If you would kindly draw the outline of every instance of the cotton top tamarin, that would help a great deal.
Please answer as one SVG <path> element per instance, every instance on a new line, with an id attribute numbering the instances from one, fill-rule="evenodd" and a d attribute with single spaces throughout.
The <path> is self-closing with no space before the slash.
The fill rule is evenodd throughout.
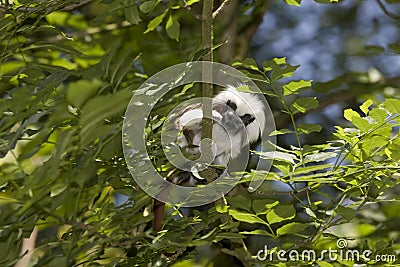
<path id="1" fill-rule="evenodd" d="M 214 164 L 227 167 L 230 160 L 237 157 L 245 146 L 256 141 L 263 132 L 266 122 L 264 107 L 263 103 L 255 94 L 240 92 L 233 86 L 228 86 L 227 88 L 215 96 L 212 101 L 212 117 L 213 121 L 212 138 L 213 142 L 212 151 Z M 175 128 L 181 133 L 177 138 L 177 144 L 188 153 L 196 155 L 201 155 L 200 147 L 202 127 L 202 120 L 203 114 L 202 107 L 202 103 L 196 103 L 183 108 L 179 110 L 173 115 Z M 194 170 L 189 172 L 185 171 L 181 172 L 172 179 L 172 183 L 184 186 L 193 186 L 206 183 L 206 179 L 200 177 Z M 164 212 L 164 203 L 154 200 L 154 209 L 153 230 L 160 230 L 162 226 L 162 220 Z M 159 194 L 167 194 L 168 190 Z"/>

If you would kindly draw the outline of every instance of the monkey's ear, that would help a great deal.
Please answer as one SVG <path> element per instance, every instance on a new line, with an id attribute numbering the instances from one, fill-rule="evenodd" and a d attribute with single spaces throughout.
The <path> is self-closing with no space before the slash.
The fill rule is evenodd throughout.
<path id="1" fill-rule="evenodd" d="M 251 115 L 249 114 L 246 114 L 240 117 L 244 125 L 246 126 L 248 125 L 256 119 Z"/>

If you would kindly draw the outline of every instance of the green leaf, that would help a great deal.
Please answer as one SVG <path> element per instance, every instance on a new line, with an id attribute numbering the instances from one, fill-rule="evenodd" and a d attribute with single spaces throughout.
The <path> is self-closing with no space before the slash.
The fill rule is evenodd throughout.
<path id="1" fill-rule="evenodd" d="M 8 194 L 4 193 L 0 193 L 0 206 L 11 203 L 17 203 L 20 201 L 16 199 L 9 196 Z"/>
<path id="2" fill-rule="evenodd" d="M 271 210 L 271 211 L 267 213 L 266 217 L 269 224 L 271 224 L 294 218 L 296 213 L 296 211 L 294 207 L 290 205 L 279 205 L 275 207 Z"/>
<path id="3" fill-rule="evenodd" d="M 229 215 L 230 215 L 237 220 L 240 221 L 252 224 L 257 223 L 268 225 L 268 223 L 263 220 L 255 215 L 250 213 L 242 212 L 235 210 L 231 210 L 233 209 L 229 210 Z"/>
<path id="4" fill-rule="evenodd" d="M 159 3 L 156 1 L 147 1 L 143 3 L 139 6 L 140 11 L 147 14 L 148 13 L 152 12 L 157 5 Z"/>
<path id="5" fill-rule="evenodd" d="M 200 0 L 190 0 L 186 1 L 187 6 L 190 6 L 194 4 L 195 3 L 200 2 Z"/>
<path id="6" fill-rule="evenodd" d="M 317 266 L 322 267 L 332 267 L 335 266 L 330 263 L 324 261 L 318 260 L 317 261 L 316 260 Z M 322 0 L 318 0 L 316 1 L 320 1 Z"/>
<path id="7" fill-rule="evenodd" d="M 99 123 L 103 123 L 105 119 L 112 117 L 110 116 L 120 115 L 124 112 L 130 100 L 132 92 L 126 89 L 117 91 L 114 95 L 108 96 L 98 96 L 89 100 L 86 104 L 82 109 L 82 115 L 79 123 L 81 127 L 81 136 L 91 131 L 96 131 Z"/>
<path id="8" fill-rule="evenodd" d="M 348 120 L 352 122 L 353 124 L 354 125 L 363 132 L 367 132 L 371 127 L 370 123 L 365 119 L 360 117 L 360 116 L 358 113 L 351 109 L 346 109 L 344 112 L 344 117 Z"/>
<path id="9" fill-rule="evenodd" d="M 292 81 L 284 85 L 283 86 L 283 94 L 284 96 L 294 94 L 298 94 L 300 90 L 304 90 L 310 88 L 312 80 L 300 80 L 298 81 Z"/>
<path id="10" fill-rule="evenodd" d="M 294 132 L 288 129 L 281 129 L 279 130 L 275 130 L 269 134 L 269 136 L 273 136 L 285 134 L 292 133 Z"/>
<path id="11" fill-rule="evenodd" d="M 400 138 L 396 138 L 398 139 L 394 139 L 389 145 L 388 148 L 385 149 L 385 154 L 390 158 L 396 161 L 400 161 Z"/>
<path id="12" fill-rule="evenodd" d="M 305 213 L 311 217 L 312 218 L 318 220 L 317 216 L 316 215 L 313 211 L 313 210 L 307 207 L 306 209 L 305 207 Z"/>
<path id="13" fill-rule="evenodd" d="M 290 110 L 294 113 L 292 114 L 300 113 L 298 112 L 304 113 L 308 110 L 317 108 L 319 105 L 319 103 L 316 97 L 304 97 L 296 100 L 290 107 Z"/>
<path id="14" fill-rule="evenodd" d="M 299 66 L 300 65 L 294 66 L 287 64 L 283 66 L 285 67 L 281 67 L 277 69 L 274 69 L 272 73 L 272 80 L 275 81 L 285 77 L 291 77 L 297 69 Z"/>
<path id="15" fill-rule="evenodd" d="M 96 94 L 102 85 L 102 82 L 99 80 L 88 81 L 86 80 L 80 80 L 76 82 L 72 82 L 68 84 L 66 96 L 68 102 L 74 107 L 82 108 L 88 99 Z"/>
<path id="16" fill-rule="evenodd" d="M 354 218 L 356 212 L 357 211 L 351 208 L 342 206 L 338 206 L 335 211 L 336 211 L 337 214 L 340 215 L 349 222 Z"/>
<path id="17" fill-rule="evenodd" d="M 299 167 L 295 169 L 296 170 L 291 173 L 294 177 L 295 176 L 302 174 L 306 174 L 312 172 L 319 171 L 333 167 L 332 166 L 332 164 L 321 164 L 319 165 L 315 165 L 303 167 Z"/>
<path id="18" fill-rule="evenodd" d="M 372 45 L 368 45 L 363 47 L 365 48 L 363 49 L 362 54 L 371 55 L 371 56 L 376 55 L 378 55 L 386 51 L 385 50 L 383 47 L 379 46 Z"/>
<path id="19" fill-rule="evenodd" d="M 256 90 L 256 88 L 248 86 L 249 85 L 243 85 L 236 87 L 236 90 L 240 92 L 253 93 L 260 93 L 257 91 Z M 255 90 L 250 89 L 253 88 L 255 89 Z"/>
<path id="20" fill-rule="evenodd" d="M 264 61 L 263 66 L 263 68 L 264 72 L 269 71 L 275 69 L 279 69 L 281 65 L 286 65 L 286 58 L 284 57 L 282 58 L 273 58 L 272 60 L 268 60 Z"/>
<path id="21" fill-rule="evenodd" d="M 149 22 L 149 23 L 145 32 L 143 33 L 147 33 L 151 31 L 152 31 L 161 24 L 167 12 L 167 10 L 161 14 L 157 16 Z"/>
<path id="22" fill-rule="evenodd" d="M 170 15 L 168 20 L 166 24 L 166 31 L 169 37 L 174 40 L 179 41 L 180 29 L 180 25 L 179 23 L 174 16 Z"/>
<path id="23" fill-rule="evenodd" d="M 369 107 L 373 104 L 373 101 L 370 99 L 369 99 L 363 103 L 360 107 L 361 111 L 366 115 L 367 115 L 369 111 Z"/>
<path id="24" fill-rule="evenodd" d="M 226 198 L 228 202 L 232 208 L 236 208 L 243 209 L 249 211 L 251 210 L 251 199 L 245 197 L 241 195 L 237 195 L 239 196 L 227 196 Z"/>
<path id="25" fill-rule="evenodd" d="M 273 207 L 279 204 L 280 203 L 276 200 L 268 199 L 255 199 L 254 201 L 253 199 L 252 207 L 256 214 L 265 214 Z"/>
<path id="26" fill-rule="evenodd" d="M 215 207 L 217 212 L 220 213 L 224 213 L 228 212 L 229 206 L 225 205 L 224 206 L 220 205 L 216 205 Z"/>
<path id="27" fill-rule="evenodd" d="M 274 235 L 269 232 L 265 230 L 257 229 L 258 230 L 249 231 L 251 232 L 246 231 L 240 232 L 240 234 L 255 235 L 263 235 L 271 237 L 274 237 Z"/>
<path id="28" fill-rule="evenodd" d="M 277 230 L 276 232 L 278 236 L 280 236 L 290 234 L 297 234 L 302 231 L 307 227 L 307 225 L 303 223 L 292 222 L 284 225 L 278 229 Z"/>
<path id="29" fill-rule="evenodd" d="M 45 17 L 48 23 L 52 25 L 56 25 L 65 26 L 66 22 L 67 21 L 69 16 L 71 16 L 71 14 L 70 12 L 60 11 L 55 11 L 49 14 Z"/>
<path id="30" fill-rule="evenodd" d="M 135 25 L 140 24 L 138 23 L 142 20 L 140 18 L 138 9 L 136 5 L 134 5 L 132 6 L 127 7 L 123 10 L 125 11 L 125 16 L 127 21 Z"/>
<path id="31" fill-rule="evenodd" d="M 400 100 L 398 99 L 386 99 L 384 103 L 382 104 L 384 108 L 393 114 L 400 114 Z"/>
<path id="32" fill-rule="evenodd" d="M 398 44 L 389 44 L 389 45 L 388 47 L 394 51 L 396 53 L 400 54 L 400 45 Z"/>
<path id="33" fill-rule="evenodd" d="M 301 124 L 297 126 L 297 129 L 300 134 L 308 134 L 314 132 L 320 132 L 322 130 L 322 126 L 318 124 Z"/>
<path id="34" fill-rule="evenodd" d="M 369 112 L 369 116 L 373 119 L 378 123 L 383 123 L 385 120 L 388 114 L 387 113 L 384 109 L 378 108 L 374 108 Z"/>
<path id="35" fill-rule="evenodd" d="M 285 0 L 286 3 L 290 5 L 299 6 L 300 6 L 301 2 L 301 0 Z"/>
<path id="36" fill-rule="evenodd" d="M 365 139 L 360 142 L 361 144 L 362 149 L 364 153 L 365 158 L 369 158 L 369 157 L 377 148 L 381 148 L 388 144 L 388 142 L 389 136 L 388 138 L 384 138 L 381 136 L 372 136 L 372 137 Z"/>
<path id="37" fill-rule="evenodd" d="M 292 154 L 279 151 L 268 151 L 264 152 L 259 152 L 258 154 L 262 157 L 268 159 L 280 160 L 294 164 L 295 163 L 294 160 L 298 160 L 298 158 L 294 155 Z"/>
<path id="38" fill-rule="evenodd" d="M 230 239 L 228 240 L 235 239 L 241 239 L 245 238 L 244 236 L 238 233 L 228 232 L 224 232 L 226 233 L 219 233 L 214 237 L 214 241 L 219 241 L 223 239 Z"/>
<path id="39" fill-rule="evenodd" d="M 313 154 L 312 154 L 305 156 L 304 161 L 307 162 L 319 162 L 324 161 L 328 159 L 333 158 L 337 156 L 337 153 L 333 152 L 321 152 Z"/>

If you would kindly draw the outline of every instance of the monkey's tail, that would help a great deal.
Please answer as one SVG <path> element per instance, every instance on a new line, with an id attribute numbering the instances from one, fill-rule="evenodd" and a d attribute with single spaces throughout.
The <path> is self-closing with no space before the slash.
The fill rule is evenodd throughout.
<path id="1" fill-rule="evenodd" d="M 162 227 L 163 219 L 164 215 L 165 203 L 162 202 L 156 199 L 154 199 L 153 206 L 153 210 L 154 216 L 152 224 L 153 228 L 153 230 L 158 231 L 160 231 Z"/>

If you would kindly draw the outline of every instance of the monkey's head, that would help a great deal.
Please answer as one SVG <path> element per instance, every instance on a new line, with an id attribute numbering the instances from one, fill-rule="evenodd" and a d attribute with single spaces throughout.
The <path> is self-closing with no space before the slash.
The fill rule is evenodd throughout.
<path id="1" fill-rule="evenodd" d="M 221 92 L 214 98 L 216 102 L 224 103 L 231 108 L 242 121 L 247 131 L 247 139 L 248 143 L 252 143 L 256 141 L 261 133 L 263 132 L 266 124 L 266 120 L 265 115 L 264 106 L 262 102 L 257 95 L 249 93 L 240 92 L 233 86 L 228 86 L 225 90 Z"/>

